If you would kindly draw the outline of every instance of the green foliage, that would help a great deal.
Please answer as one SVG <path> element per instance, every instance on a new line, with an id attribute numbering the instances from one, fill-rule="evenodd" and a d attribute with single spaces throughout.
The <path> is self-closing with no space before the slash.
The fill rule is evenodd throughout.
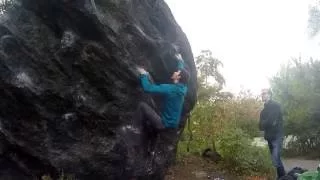
<path id="1" fill-rule="evenodd" d="M 208 79 L 209 77 L 213 77 L 221 88 L 225 83 L 225 80 L 221 73 L 219 71 L 219 67 L 224 65 L 222 63 L 222 62 L 216 58 L 213 58 L 212 53 L 210 50 L 203 50 L 197 58 L 196 56 L 196 61 L 197 67 L 200 73 L 200 77 L 203 77 L 205 81 L 204 81 L 206 86 L 208 83 Z"/>
<path id="2" fill-rule="evenodd" d="M 258 127 L 260 112 L 262 109 L 263 105 L 259 98 L 252 95 L 252 94 L 248 89 L 247 91 L 243 90 L 242 90 L 237 97 L 234 98 L 230 106 L 228 109 L 229 114 L 233 116 L 233 122 L 231 122 L 241 129 L 251 137 L 251 138 L 259 136 L 260 134 Z"/>
<path id="3" fill-rule="evenodd" d="M 211 51 L 202 51 L 200 56 L 197 57 L 197 65 L 199 72 L 198 84 L 199 88 L 198 93 L 198 102 L 191 114 L 190 120 L 186 128 L 178 145 L 178 158 L 182 157 L 186 155 L 195 154 L 200 155 L 204 149 L 209 148 L 219 152 L 223 157 L 222 163 L 235 172 L 241 174 L 246 174 L 265 173 L 270 171 L 270 158 L 267 151 L 257 147 L 251 146 L 252 138 L 259 135 L 258 125 L 259 113 L 262 107 L 262 103 L 248 91 L 242 91 L 237 97 L 228 92 L 222 92 L 222 87 L 225 82 L 223 77 L 217 69 L 223 64 L 217 59 L 213 58 Z M 213 78 L 215 83 L 208 82 Z"/>
<path id="4" fill-rule="evenodd" d="M 239 128 L 231 126 L 229 126 L 224 129 L 223 133 L 219 135 L 216 147 L 217 147 L 217 152 L 223 157 L 224 161 L 223 160 L 224 165 L 233 171 L 238 174 L 245 175 L 252 175 L 270 173 L 272 170 L 272 164 L 267 149 L 265 148 L 256 147 L 251 145 L 252 139 L 243 131 Z"/>
<path id="5" fill-rule="evenodd" d="M 192 122 L 189 127 L 191 131 L 192 132 L 186 131 L 185 130 L 185 134 L 188 138 L 191 134 L 192 133 L 193 138 L 189 145 L 190 146 L 189 148 L 198 153 L 201 153 L 202 150 L 209 147 L 213 149 L 214 149 L 214 142 L 217 136 L 222 128 L 226 122 L 227 121 L 223 121 L 223 108 L 220 106 L 216 104 L 198 104 L 195 108 L 193 112 L 190 121 Z"/>
<path id="6" fill-rule="evenodd" d="M 236 110 L 232 108 L 238 105 L 234 101 L 210 103 L 197 105 L 192 113 L 191 122 L 192 140 L 189 141 L 190 132 L 185 130 L 183 136 L 183 138 L 180 142 L 178 148 L 178 155 L 179 157 L 191 154 L 196 154 L 200 155 L 204 149 L 208 148 L 215 149 L 223 158 L 222 164 L 224 165 L 230 170 L 242 175 L 252 175 L 270 173 L 271 167 L 270 158 L 266 149 L 258 147 L 252 146 L 253 137 L 259 133 L 257 126 L 257 123 L 251 123 L 257 121 L 251 120 L 239 119 L 247 112 L 243 112 L 242 116 L 236 116 L 236 119 L 233 119 Z"/>
<path id="7" fill-rule="evenodd" d="M 260 132 L 258 128 L 257 128 L 259 124 L 257 119 L 244 119 L 246 120 L 242 120 L 236 125 L 238 125 L 238 129 L 239 128 L 248 134 L 250 138 L 256 137 L 260 136 Z"/>
<path id="8" fill-rule="evenodd" d="M 278 74 L 270 81 L 274 92 L 274 96 L 283 106 L 285 125 L 285 129 L 286 135 L 291 135 L 297 139 L 289 144 L 299 155 L 311 154 L 320 151 L 320 109 L 320 75 L 319 71 L 320 67 L 320 62 L 311 59 L 303 63 L 301 59 L 294 59 L 288 64 L 282 67 Z"/>
<path id="9" fill-rule="evenodd" d="M 223 65 L 221 61 L 215 58 L 213 58 L 212 53 L 210 50 L 205 50 L 201 51 L 200 55 L 196 57 L 196 64 L 198 71 L 198 100 L 201 101 L 213 101 L 218 98 L 225 95 L 220 93 L 220 91 L 225 83 L 225 80 L 221 73 L 220 74 L 219 68 Z"/>

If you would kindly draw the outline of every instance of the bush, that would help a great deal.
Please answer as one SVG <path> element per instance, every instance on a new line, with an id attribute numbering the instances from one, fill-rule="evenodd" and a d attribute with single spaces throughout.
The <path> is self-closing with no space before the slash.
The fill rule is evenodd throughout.
<path id="1" fill-rule="evenodd" d="M 262 103 L 249 95 L 242 95 L 240 97 L 210 102 L 199 102 L 192 112 L 191 115 L 190 122 L 187 124 L 178 146 L 177 157 L 178 159 L 184 156 L 193 154 L 200 155 L 205 149 L 209 148 L 218 152 L 223 158 L 222 163 L 229 169 L 241 175 L 252 175 L 269 173 L 271 168 L 271 161 L 267 149 L 252 146 L 253 138 L 259 136 L 258 123 L 259 114 Z"/>
<path id="2" fill-rule="evenodd" d="M 193 154 L 201 155 L 204 150 L 209 148 L 215 151 L 219 150 L 224 159 L 224 164 L 229 166 L 229 168 L 241 174 L 254 174 L 254 172 L 269 172 L 271 165 L 267 150 L 251 146 L 252 138 L 259 136 L 258 123 L 259 117 L 259 113 L 263 105 L 261 101 L 248 90 L 243 90 L 236 96 L 229 92 L 222 92 L 222 87 L 225 82 L 223 77 L 219 72 L 218 67 L 222 64 L 219 60 L 212 57 L 211 51 L 203 51 L 197 58 L 196 64 L 199 70 L 198 85 L 198 101 L 196 106 L 192 112 L 190 120 L 186 127 L 178 145 L 177 154 L 178 158 L 188 155 Z M 217 83 L 209 83 L 208 79 L 214 79 Z"/>
<path id="3" fill-rule="evenodd" d="M 220 106 L 216 104 L 198 104 L 195 108 L 192 114 L 189 125 L 186 125 L 185 129 L 180 142 L 178 152 L 181 153 L 191 153 L 195 154 L 195 153 L 200 155 L 204 149 L 209 148 L 214 149 L 214 142 L 217 136 L 223 128 L 227 122 L 223 116 L 222 110 Z"/>
<path id="4" fill-rule="evenodd" d="M 217 150 L 223 158 L 223 164 L 229 169 L 238 174 L 245 175 L 269 174 L 272 170 L 272 164 L 269 156 L 268 149 L 254 146 L 251 145 L 252 140 L 249 135 L 243 132 L 240 128 L 237 128 L 230 126 L 225 128 L 222 134 L 218 138 L 216 145 Z"/>
<path id="5" fill-rule="evenodd" d="M 258 125 L 259 123 L 257 119 L 253 120 L 249 119 L 246 119 L 242 120 L 237 123 L 237 127 L 239 127 L 241 129 L 251 137 L 249 138 L 259 137 L 260 135 L 260 130 L 258 129 L 259 125 Z"/>

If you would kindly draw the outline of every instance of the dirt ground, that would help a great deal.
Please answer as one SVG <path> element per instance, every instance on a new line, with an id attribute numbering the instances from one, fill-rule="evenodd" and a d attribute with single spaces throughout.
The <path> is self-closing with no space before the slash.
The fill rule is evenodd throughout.
<path id="1" fill-rule="evenodd" d="M 316 169 L 320 163 L 320 160 L 307 160 L 303 158 L 287 158 L 289 159 L 284 159 L 283 162 L 286 169 L 287 170 L 289 170 L 295 167 L 299 167 L 310 170 L 316 170 Z"/>
<path id="2" fill-rule="evenodd" d="M 204 159 L 200 157 L 195 156 L 191 156 L 186 158 L 185 158 L 179 162 L 169 170 L 168 174 L 165 179 L 166 180 L 267 180 L 266 178 L 256 177 L 237 177 L 225 171 L 221 168 L 219 168 L 216 164 L 209 160 Z"/>
<path id="3" fill-rule="evenodd" d="M 266 180 L 269 178 L 263 177 L 237 177 L 225 171 L 216 164 L 209 160 L 202 158 L 198 156 L 189 156 L 184 158 L 178 162 L 172 167 L 170 169 L 167 176 L 166 176 L 165 180 Z M 284 159 L 283 162 L 287 171 L 295 167 L 300 167 L 305 168 L 311 170 L 315 170 L 320 162 L 319 160 L 315 160 L 293 159 Z"/>

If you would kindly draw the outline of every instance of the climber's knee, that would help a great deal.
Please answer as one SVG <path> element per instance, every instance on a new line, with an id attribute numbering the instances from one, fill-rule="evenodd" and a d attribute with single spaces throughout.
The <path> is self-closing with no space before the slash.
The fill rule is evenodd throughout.
<path id="1" fill-rule="evenodd" d="M 144 123 L 149 126 L 149 125 L 158 130 L 160 129 L 164 129 L 164 125 L 162 123 L 161 118 L 155 110 L 150 106 L 147 103 L 143 102 L 139 102 L 138 104 L 138 108 L 137 110 L 141 113 L 144 120 L 145 120 Z"/>
<path id="2" fill-rule="evenodd" d="M 144 106 L 145 106 L 146 103 L 141 101 L 138 103 L 138 108 L 140 108 Z"/>
<path id="3" fill-rule="evenodd" d="M 146 104 L 147 103 L 141 101 L 138 103 L 138 107 L 139 109 L 145 106 Z"/>
<path id="4" fill-rule="evenodd" d="M 145 112 L 148 108 L 149 110 L 149 105 L 147 103 L 143 102 L 139 102 L 138 105 L 138 110 Z"/>

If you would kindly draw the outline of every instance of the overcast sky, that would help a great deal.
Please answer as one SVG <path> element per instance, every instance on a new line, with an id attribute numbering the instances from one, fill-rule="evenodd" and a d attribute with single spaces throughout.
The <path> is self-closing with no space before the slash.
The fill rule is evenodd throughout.
<path id="1" fill-rule="evenodd" d="M 262 88 L 270 87 L 268 79 L 277 72 L 281 65 L 293 57 L 307 57 L 312 56 L 320 59 L 319 41 L 309 38 L 307 33 L 308 9 L 310 1 L 306 0 L 204 0 L 166 0 L 179 24 L 187 35 L 192 47 L 194 55 L 197 56 L 202 49 L 210 49 L 216 57 L 224 63 L 224 67 L 222 70 L 227 82 L 225 89 L 233 92 L 237 92 L 242 88 L 249 89 L 258 94 Z"/>

